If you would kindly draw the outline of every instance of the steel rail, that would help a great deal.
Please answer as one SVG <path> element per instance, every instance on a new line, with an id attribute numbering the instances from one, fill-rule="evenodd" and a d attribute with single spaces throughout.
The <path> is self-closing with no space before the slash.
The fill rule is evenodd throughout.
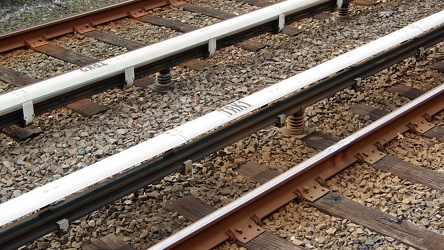
<path id="1" fill-rule="evenodd" d="M 140 10 L 147 10 L 168 5 L 172 1 L 164 0 L 131 0 L 102 8 L 86 12 L 50 22 L 45 23 L 40 25 L 16 31 L 0 34 L 0 53 L 27 46 L 34 41 L 43 42 L 64 35 L 75 32 L 77 28 L 89 28 L 115 20 L 128 17 L 130 12 L 136 12 Z"/>
<path id="2" fill-rule="evenodd" d="M 403 42 L 417 34 L 420 29 L 409 26 L 328 61 L 292 77 L 232 103 L 212 112 L 128 149 L 122 152 L 104 159 L 78 171 L 24 194 L 4 204 L 0 204 L 0 213 L 5 214 L 0 219 L 0 226 L 59 200 L 120 172 L 130 168 L 157 155 L 178 147 L 185 143 L 238 118 L 243 115 L 260 108 L 303 88 L 346 68 L 368 57 L 373 55 L 396 42 Z M 428 24 L 437 18 L 440 23 L 444 22 L 443 11 L 415 23 L 416 26 L 424 23 Z M 397 39 L 393 42 L 393 36 Z M 145 154 L 139 154 L 142 150 Z M 423 30 L 418 34 L 423 34 Z M 113 165 L 107 168 L 109 164 Z"/>
<path id="3" fill-rule="evenodd" d="M 276 31 L 278 24 L 278 15 L 285 13 L 285 22 L 288 23 L 312 15 L 321 11 L 334 9 L 334 1 L 323 0 L 313 1 L 300 0 L 302 1 L 287 1 L 218 23 L 189 33 L 112 58 L 93 65 L 91 70 L 86 67 L 49 79 L 0 95 L 0 128 L 15 124 L 29 124 L 33 119 L 24 114 L 24 105 L 29 104 L 32 108 L 34 115 L 38 115 L 53 109 L 64 106 L 75 101 L 109 89 L 126 86 L 125 75 L 125 70 L 134 67 L 135 78 L 139 78 L 174 66 L 190 59 L 208 56 L 208 44 L 210 39 L 217 38 L 216 43 L 217 49 L 223 48 L 263 33 Z"/>
<path id="4" fill-rule="evenodd" d="M 244 223 L 251 220 L 252 215 L 262 219 L 280 207 L 293 200 L 302 198 L 299 192 L 298 187 L 309 179 L 313 180 L 319 176 L 326 180 L 352 164 L 358 161 L 357 154 L 377 149 L 375 143 L 385 143 L 396 137 L 398 133 L 402 133 L 409 130 L 408 122 L 416 124 L 426 119 L 422 115 L 427 114 L 431 116 L 444 109 L 444 84 L 432 90 L 348 137 L 289 170 L 252 191 L 240 198 L 205 217 L 154 246 L 149 249 L 210 249 L 212 245 L 207 242 L 214 242 L 216 238 L 220 243 L 231 238 L 227 231 L 239 228 L 243 228 L 248 224 Z"/>
<path id="5" fill-rule="evenodd" d="M 96 186 L 87 191 L 53 205 L 43 211 L 4 228 L 0 230 L 0 248 L 5 249 L 16 248 L 32 240 L 58 229 L 57 222 L 63 219 L 73 221 L 140 189 L 169 174 L 180 170 L 184 162 L 188 160 L 196 161 L 239 140 L 251 134 L 276 123 L 278 114 L 292 115 L 302 107 L 308 106 L 336 93 L 336 92 L 355 84 L 356 78 L 363 78 L 382 69 L 393 64 L 418 50 L 418 48 L 431 45 L 432 41 L 437 42 L 442 40 L 443 27 L 439 27 L 423 35 L 402 44 L 368 60 L 364 61 L 341 72 L 336 75 L 321 82 L 291 95 L 286 98 L 264 107 L 248 116 L 237 120 L 223 127 L 200 138 L 174 149 L 123 174 Z"/>

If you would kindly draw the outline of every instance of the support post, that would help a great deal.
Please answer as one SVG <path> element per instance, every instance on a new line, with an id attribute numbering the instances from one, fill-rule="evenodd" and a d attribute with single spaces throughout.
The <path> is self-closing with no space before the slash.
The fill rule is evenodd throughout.
<path id="1" fill-rule="evenodd" d="M 284 134 L 293 136 L 300 139 L 305 137 L 314 131 L 312 130 L 314 129 L 310 129 L 305 126 L 304 119 L 305 108 L 301 108 L 298 112 L 294 114 L 287 117 L 287 120 L 285 126 L 281 129 Z"/>
<path id="2" fill-rule="evenodd" d="M 165 93 L 174 90 L 174 86 L 171 82 L 171 76 L 170 69 L 168 68 L 161 71 L 156 75 L 156 79 L 154 84 L 150 86 L 154 91 Z"/>
<path id="3" fill-rule="evenodd" d="M 337 11 L 337 17 L 340 18 L 348 18 L 349 16 L 349 8 L 350 0 L 338 0 L 337 3 L 338 10 Z"/>

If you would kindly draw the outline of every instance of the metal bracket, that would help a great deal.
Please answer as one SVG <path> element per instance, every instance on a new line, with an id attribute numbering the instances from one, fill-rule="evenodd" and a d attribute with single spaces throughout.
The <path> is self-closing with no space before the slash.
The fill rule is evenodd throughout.
<path id="1" fill-rule="evenodd" d="M 276 125 L 278 128 L 283 128 L 286 124 L 287 117 L 286 114 L 281 114 L 277 116 L 277 120 Z"/>
<path id="2" fill-rule="evenodd" d="M 418 53 L 418 58 L 423 58 L 425 53 L 425 51 L 424 47 L 420 47 Z"/>
<path id="3" fill-rule="evenodd" d="M 352 83 L 352 88 L 356 90 L 357 89 L 361 87 L 362 85 L 362 78 L 355 78 L 354 81 L 353 85 Z"/>
<path id="4" fill-rule="evenodd" d="M 74 26 L 74 30 L 79 34 L 84 34 L 95 30 L 95 28 L 90 24 L 83 24 L 85 25 L 78 26 Z"/>
<path id="5" fill-rule="evenodd" d="M 435 125 L 426 121 L 427 120 L 423 120 L 419 122 L 416 126 L 416 131 L 422 134 L 425 133 L 431 129 L 435 127 Z"/>
<path id="6" fill-rule="evenodd" d="M 298 188 L 295 192 L 298 196 L 302 195 L 304 199 L 309 200 L 307 201 L 313 202 L 320 198 L 329 192 L 329 189 L 325 187 L 321 186 L 322 185 L 318 183 L 314 183 L 310 185 L 304 185 L 301 191 L 301 188 Z M 302 197 L 298 197 L 301 199 Z"/>
<path id="7" fill-rule="evenodd" d="M 432 118 L 430 114 L 426 113 L 425 113 L 422 115 L 423 119 L 424 117 L 427 122 L 431 122 L 432 120 Z"/>
<path id="8" fill-rule="evenodd" d="M 67 219 L 63 219 L 61 220 L 56 222 L 58 226 L 58 234 L 60 238 L 63 235 L 68 233 L 69 225 L 69 221 Z"/>
<path id="9" fill-rule="evenodd" d="M 226 233 L 227 234 L 229 235 L 231 240 L 235 241 L 236 240 L 245 244 L 246 243 L 253 239 L 264 232 L 266 231 L 255 223 L 248 223 L 248 225 L 242 228 L 241 227 L 233 229 L 228 229 Z"/>
<path id="10" fill-rule="evenodd" d="M 423 134 L 425 133 L 434 127 L 435 127 L 435 125 L 428 122 L 427 121 L 427 117 L 426 120 L 423 120 L 416 124 L 414 124 L 410 122 L 407 125 L 411 132 L 417 132 L 421 134 Z"/>
<path id="11" fill-rule="evenodd" d="M 136 18 L 144 16 L 148 14 L 148 12 L 143 9 L 137 9 L 135 10 L 131 10 L 127 12 L 128 16 L 133 17 L 131 18 Z"/>
<path id="12" fill-rule="evenodd" d="M 125 80 L 126 82 L 125 87 L 130 87 L 132 86 L 134 82 L 135 76 L 134 66 L 127 68 L 125 68 Z"/>
<path id="13" fill-rule="evenodd" d="M 33 104 L 33 102 L 34 101 L 30 100 L 29 101 L 22 103 L 23 117 L 24 125 L 28 125 L 31 124 L 35 116 Z"/>
<path id="14" fill-rule="evenodd" d="M 216 39 L 217 38 L 213 38 L 209 40 L 208 45 L 209 57 L 213 56 L 215 53 L 217 48 Z"/>
<path id="15" fill-rule="evenodd" d="M 387 155 L 388 154 L 386 154 L 375 149 L 367 152 L 358 152 L 355 156 L 361 164 L 365 162 L 369 164 L 373 164 L 375 163 Z"/>
<path id="16" fill-rule="evenodd" d="M 185 3 L 185 1 L 181 0 L 169 0 L 167 1 L 170 5 L 175 6 L 181 5 Z"/>
<path id="17" fill-rule="evenodd" d="M 40 38 L 25 40 L 25 43 L 28 48 L 36 48 L 45 45 L 49 44 L 49 43 L 44 37 L 40 37 Z"/>
<path id="18" fill-rule="evenodd" d="M 279 14 L 278 19 L 278 32 L 284 31 L 283 30 L 285 26 L 285 14 Z"/>
<path id="19" fill-rule="evenodd" d="M 184 162 L 183 163 L 183 167 L 182 174 L 187 175 L 191 174 L 192 172 L 192 160 L 188 160 Z"/>
<path id="20" fill-rule="evenodd" d="M 379 141 L 375 142 L 373 145 L 378 149 L 376 150 L 382 151 L 384 148 L 384 144 Z"/>
<path id="21" fill-rule="evenodd" d="M 250 217 L 250 218 L 254 221 L 256 225 L 261 226 L 262 226 L 262 222 L 258 215 L 256 213 L 254 214 Z"/>

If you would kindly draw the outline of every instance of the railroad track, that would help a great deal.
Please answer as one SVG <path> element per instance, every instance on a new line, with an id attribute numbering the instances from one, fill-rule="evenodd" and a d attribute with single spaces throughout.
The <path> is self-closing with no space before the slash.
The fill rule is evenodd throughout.
<path id="1" fill-rule="evenodd" d="M 279 31 L 292 35 L 298 34 L 299 30 L 289 26 L 285 29 L 285 24 L 327 10 L 334 9 L 334 1 L 321 1 L 290 4 L 282 4 L 275 8 L 266 8 L 262 11 L 235 19 L 237 15 L 179 1 L 130 1 L 111 8 L 107 8 L 23 31 L 1 36 L 0 52 L 27 46 L 35 51 L 63 61 L 73 66 L 80 66 L 77 75 L 71 74 L 68 79 L 62 76 L 38 83 L 38 90 L 33 91 L 31 86 L 18 92 L 4 96 L 3 110 L 1 112 L 2 127 L 20 123 L 28 125 L 32 122 L 34 116 L 55 108 L 63 106 L 85 97 L 116 87 L 128 87 L 134 85 L 134 79 L 161 72 L 153 88 L 157 91 L 163 92 L 173 90 L 170 72 L 171 67 L 192 59 L 214 54 L 218 50 L 266 32 Z M 122 17 L 131 17 L 139 22 L 128 26 L 145 30 L 144 22 L 150 27 L 155 26 L 177 32 L 189 33 L 189 35 L 167 41 L 157 46 L 155 44 L 135 53 L 102 61 L 104 52 L 96 49 L 98 41 L 109 43 L 104 49 L 113 50 L 117 46 L 127 50 L 140 49 L 148 44 L 113 35 L 114 34 L 93 27 Z M 179 10 L 196 13 L 194 20 L 203 15 L 207 16 L 204 27 L 222 20 L 233 19 L 227 30 L 226 24 L 196 31 L 200 27 L 177 20 L 182 16 Z M 12 85 L 21 86 L 30 84 L 36 80 L 11 69 L 2 67 L 2 80 Z M 82 41 L 73 42 L 81 45 L 75 48 L 79 51 L 71 51 L 72 44 L 61 46 L 56 43 L 49 44 L 48 40 L 72 32 L 82 35 Z M 246 47 L 256 51 L 267 45 L 250 42 Z M 11 104 L 18 95 L 27 100 L 28 104 L 24 108 L 22 99 L 15 105 Z M 168 5 L 176 7 L 157 10 L 155 15 L 148 10 Z M 92 51 L 101 58 L 96 58 L 79 52 Z M 127 65 L 121 69 L 117 66 L 116 70 L 106 69 L 117 65 Z M 176 20 L 162 17 L 172 13 Z M 51 92 L 40 93 L 40 88 L 47 88 Z M 107 70 L 108 75 L 104 75 L 98 71 Z M 165 37 L 177 35 L 178 34 L 173 32 Z M 142 53 L 143 57 L 136 57 Z"/>
<path id="2" fill-rule="evenodd" d="M 409 221 L 409 217 L 397 216 L 382 212 L 377 208 L 364 206 L 372 196 L 372 191 L 365 193 L 349 193 L 347 198 L 336 186 L 338 177 L 333 176 L 345 168 L 359 162 L 355 168 L 366 168 L 373 167 L 381 172 L 373 171 L 375 175 L 387 172 L 402 179 L 423 185 L 442 193 L 444 178 L 444 173 L 407 162 L 383 152 L 392 139 L 402 138 L 402 134 L 408 131 L 422 135 L 442 143 L 444 139 L 444 128 L 433 124 L 432 116 L 444 109 L 442 100 L 443 86 L 436 89 L 405 106 L 391 113 L 362 104 L 355 107 L 354 111 L 363 115 L 371 115 L 378 121 L 342 140 L 319 132 L 315 132 L 302 139 L 307 146 L 323 151 L 282 174 L 275 170 L 253 163 L 247 163 L 235 171 L 262 184 L 260 187 L 218 210 L 196 198 L 188 196 L 172 202 L 166 208 L 171 211 L 177 212 L 192 221 L 201 220 L 153 247 L 153 249 L 186 249 L 190 248 L 201 249 L 210 249 L 227 240 L 231 240 L 246 248 L 277 249 L 304 249 L 271 233 L 277 229 L 290 230 L 279 223 L 286 217 L 281 213 L 275 211 L 291 202 L 292 206 L 297 206 L 294 201 L 302 201 L 328 215 L 348 220 L 376 232 L 418 249 L 438 249 L 444 244 L 442 229 L 442 207 L 435 210 L 434 226 L 441 229 L 437 232 L 430 231 Z M 371 190 L 365 185 L 370 177 L 357 176 L 358 180 L 347 184 L 354 185 L 358 184 L 365 190 Z M 399 147 L 403 147 L 401 142 L 398 147 L 392 147 L 386 151 L 396 152 Z M 401 202 L 415 206 L 409 198 Z M 336 192 L 328 191 L 332 187 L 336 188 Z M 382 118 L 381 113 L 389 113 Z M 430 102 L 422 101 L 430 98 Z M 273 213 L 272 218 L 266 218 Z M 261 226 L 268 228 L 267 232 Z M 351 178 L 346 174 L 341 175 Z M 330 181 L 331 176 L 335 181 Z M 335 233 L 323 233 L 332 235 Z"/>

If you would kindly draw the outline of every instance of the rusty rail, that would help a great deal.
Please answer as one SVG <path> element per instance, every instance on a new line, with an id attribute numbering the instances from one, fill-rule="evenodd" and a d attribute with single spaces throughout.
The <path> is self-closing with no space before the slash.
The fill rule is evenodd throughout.
<path id="1" fill-rule="evenodd" d="M 345 168 L 358 161 L 365 161 L 371 163 L 386 155 L 380 151 L 384 144 L 393 139 L 399 134 L 416 128 L 428 120 L 431 116 L 444 109 L 444 84 L 433 90 L 348 137 L 306 161 L 275 178 L 241 198 L 218 210 L 150 249 L 209 249 L 229 239 L 236 241 L 250 240 L 265 231 L 261 227 L 261 220 L 282 206 L 295 199 L 300 200 L 305 199 L 312 202 L 326 194 L 328 190 L 325 186 L 325 180 L 331 177 Z"/>
<path id="2" fill-rule="evenodd" d="M 95 26 L 115 20 L 127 17 L 132 13 L 134 13 L 168 5 L 172 3 L 176 4 L 179 1 L 157 0 L 132 0 L 91 11 L 54 21 L 17 31 L 7 33 L 0 35 L 0 53 L 26 46 L 34 46 L 36 47 L 47 43 L 47 40 L 78 31 L 84 29 L 90 29 Z"/>

